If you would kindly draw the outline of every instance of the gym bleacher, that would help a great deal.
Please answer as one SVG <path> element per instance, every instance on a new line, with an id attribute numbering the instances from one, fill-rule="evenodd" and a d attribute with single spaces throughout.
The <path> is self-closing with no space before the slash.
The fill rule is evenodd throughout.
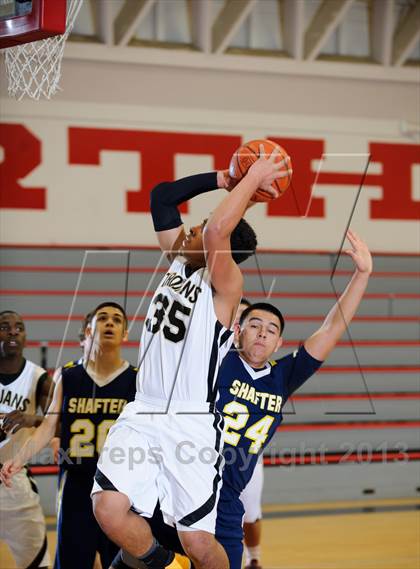
<path id="1" fill-rule="evenodd" d="M 412 496 L 419 492 L 420 427 L 420 320 L 419 257 L 414 255 L 382 255 L 374 255 L 374 271 L 365 297 L 353 322 L 323 368 L 299 390 L 285 408 L 283 424 L 265 452 L 266 465 L 264 501 L 278 503 L 346 499 Z M 77 335 L 84 315 L 103 300 L 114 300 L 126 306 L 130 324 L 130 337 L 123 354 L 132 364 L 137 362 L 140 331 L 151 296 L 168 265 L 157 249 L 85 251 L 81 248 L 37 248 L 5 247 L 0 250 L 1 282 L 0 310 L 13 309 L 22 314 L 27 330 L 26 357 L 51 369 L 81 355 Z M 336 254 L 320 252 L 311 253 L 262 251 L 241 266 L 245 275 L 245 296 L 252 302 L 267 299 L 283 311 L 286 322 L 283 345 L 278 355 L 283 355 L 293 350 L 318 327 L 351 277 L 352 262 L 340 256 L 332 278 Z M 42 492 L 48 492 L 47 486 L 43 480 Z"/>

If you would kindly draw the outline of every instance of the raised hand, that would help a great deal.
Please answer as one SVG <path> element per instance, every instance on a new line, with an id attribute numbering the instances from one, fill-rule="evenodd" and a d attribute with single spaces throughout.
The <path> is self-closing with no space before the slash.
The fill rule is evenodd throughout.
<path id="1" fill-rule="evenodd" d="M 264 190 L 271 194 L 273 198 L 277 198 L 279 194 L 277 190 L 272 187 L 272 183 L 277 179 L 289 176 L 293 173 L 290 167 L 290 159 L 288 156 L 280 161 L 276 161 L 280 151 L 276 148 L 266 159 L 264 146 L 262 143 L 259 148 L 259 158 L 249 169 L 247 175 L 256 176 L 258 180 L 258 188 Z M 280 169 L 287 166 L 287 170 L 282 170 Z"/>
<path id="2" fill-rule="evenodd" d="M 373 265 L 372 258 L 371 254 L 366 244 L 356 233 L 349 229 L 346 235 L 349 242 L 350 242 L 351 248 L 344 251 L 349 255 L 352 259 L 358 272 L 367 274 L 368 276 L 372 271 Z"/>

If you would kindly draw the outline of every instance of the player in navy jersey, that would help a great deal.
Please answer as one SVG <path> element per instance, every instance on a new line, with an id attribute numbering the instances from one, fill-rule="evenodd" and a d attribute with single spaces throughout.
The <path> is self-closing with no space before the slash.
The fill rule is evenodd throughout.
<path id="1" fill-rule="evenodd" d="M 303 345 L 294 353 L 275 361 L 266 361 L 280 346 L 284 322 L 281 313 L 272 305 L 265 303 L 257 303 L 246 309 L 241 316 L 238 349 L 229 353 L 223 361 L 219 376 L 219 394 L 218 407 L 225 415 L 224 448 L 225 464 L 222 487 L 218 505 L 216 532 L 216 536 L 228 553 L 231 569 L 241 568 L 243 548 L 242 542 L 243 532 L 242 523 L 245 511 L 240 496 L 250 480 L 264 447 L 268 444 L 282 420 L 282 409 L 290 395 L 318 370 L 322 362 L 314 358 Z"/>
<path id="2" fill-rule="evenodd" d="M 94 517 L 90 495 L 99 455 L 109 429 L 126 404 L 134 398 L 137 370 L 121 357 L 121 346 L 127 335 L 127 318 L 122 307 L 112 302 L 104 302 L 93 311 L 92 321 L 86 327 L 86 342 L 90 349 L 83 352 L 90 357 L 80 362 L 71 362 L 65 365 L 56 379 L 53 401 L 42 424 L 12 460 L 5 462 L 0 476 L 6 485 L 10 485 L 10 479 L 30 457 L 46 446 L 55 434 L 57 423 L 61 420 L 61 441 L 57 525 L 57 547 L 54 569 L 92 569 L 97 550 L 100 555 L 103 567 L 108 567 L 118 550 L 101 530 Z"/>
<path id="3" fill-rule="evenodd" d="M 320 328 L 313 334 L 293 353 L 274 361 L 269 358 L 281 347 L 284 324 L 283 316 L 277 308 L 267 303 L 257 303 L 245 309 L 236 328 L 237 348 L 228 353 L 221 365 L 218 377 L 219 398 L 216 405 L 225 417 L 224 439 L 225 466 L 223 472 L 223 482 L 217 509 L 216 537 L 226 550 L 231 569 L 240 569 L 243 555 L 243 530 L 242 525 L 244 510 L 240 496 L 250 479 L 261 453 L 272 437 L 283 418 L 282 410 L 287 400 L 322 364 L 336 345 L 355 313 L 364 295 L 372 268 L 372 259 L 366 244 L 350 230 L 347 235 L 351 247 L 347 252 L 353 259 L 355 266 L 353 277 L 338 301 L 329 312 Z M 157 510 L 151 522 L 153 531 L 163 545 L 182 554 L 181 545 L 169 527 L 164 524 L 161 514 Z M 113 567 L 118 568 L 127 566 L 116 563 Z M 251 561 L 250 568 L 258 566 Z"/>

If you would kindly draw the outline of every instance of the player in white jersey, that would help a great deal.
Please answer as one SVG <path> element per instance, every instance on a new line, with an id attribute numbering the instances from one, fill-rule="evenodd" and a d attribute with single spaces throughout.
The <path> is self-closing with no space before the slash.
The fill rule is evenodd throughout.
<path id="1" fill-rule="evenodd" d="M 22 318 L 15 311 L 2 311 L 0 315 L 0 416 L 1 420 L 0 437 L 0 464 L 9 460 L 30 436 L 34 430 L 42 421 L 42 416 L 36 416 L 37 408 L 47 409 L 51 390 L 51 381 L 45 370 L 24 358 L 23 353 L 26 337 L 25 328 Z M 6 489 L 0 482 L 0 539 L 5 541 L 11 550 L 18 567 L 47 568 L 49 563 L 45 522 L 35 482 L 28 473 L 26 468 L 15 476 L 15 483 L 12 490 Z"/>
<path id="2" fill-rule="evenodd" d="M 256 244 L 255 234 L 242 217 L 257 188 L 265 188 L 276 197 L 277 193 L 271 186 L 275 179 L 289 174 L 279 172 L 283 163 L 275 164 L 276 152 L 267 159 L 261 157 L 211 215 L 209 219 L 185 233 L 177 206 L 202 193 L 229 186 L 228 173 L 223 171 L 193 176 L 176 182 L 159 184 L 151 193 L 151 211 L 160 246 L 172 263 L 157 290 L 149 308 L 141 339 L 140 368 L 136 400 L 127 406 L 110 432 L 104 447 L 108 451 L 98 465 L 93 492 L 95 514 L 104 531 L 116 543 L 151 569 L 165 568 L 173 558 L 173 554 L 165 550 L 153 539 L 148 523 L 135 513 L 151 518 L 158 500 L 166 521 L 176 526 L 184 548 L 198 569 L 228 569 L 228 560 L 223 549 L 214 538 L 216 511 L 222 463 L 221 450 L 221 416 L 215 412 L 216 380 L 219 363 L 233 341 L 231 327 L 242 293 L 243 278 L 237 264 L 254 252 Z M 118 452 L 119 460 L 110 460 L 114 450 Z M 212 455 L 199 455 L 203 448 Z"/>

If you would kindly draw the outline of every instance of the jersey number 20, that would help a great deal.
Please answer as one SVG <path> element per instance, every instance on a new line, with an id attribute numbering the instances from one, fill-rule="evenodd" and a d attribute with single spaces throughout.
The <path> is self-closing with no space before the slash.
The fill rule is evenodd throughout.
<path id="1" fill-rule="evenodd" d="M 95 453 L 100 454 L 107 435 L 110 428 L 114 422 L 114 420 L 103 420 L 99 425 L 95 425 L 90 419 L 84 418 L 86 419 L 76 419 L 72 424 L 70 430 L 72 434 L 69 445 L 69 456 L 83 458 L 93 458 Z"/>

